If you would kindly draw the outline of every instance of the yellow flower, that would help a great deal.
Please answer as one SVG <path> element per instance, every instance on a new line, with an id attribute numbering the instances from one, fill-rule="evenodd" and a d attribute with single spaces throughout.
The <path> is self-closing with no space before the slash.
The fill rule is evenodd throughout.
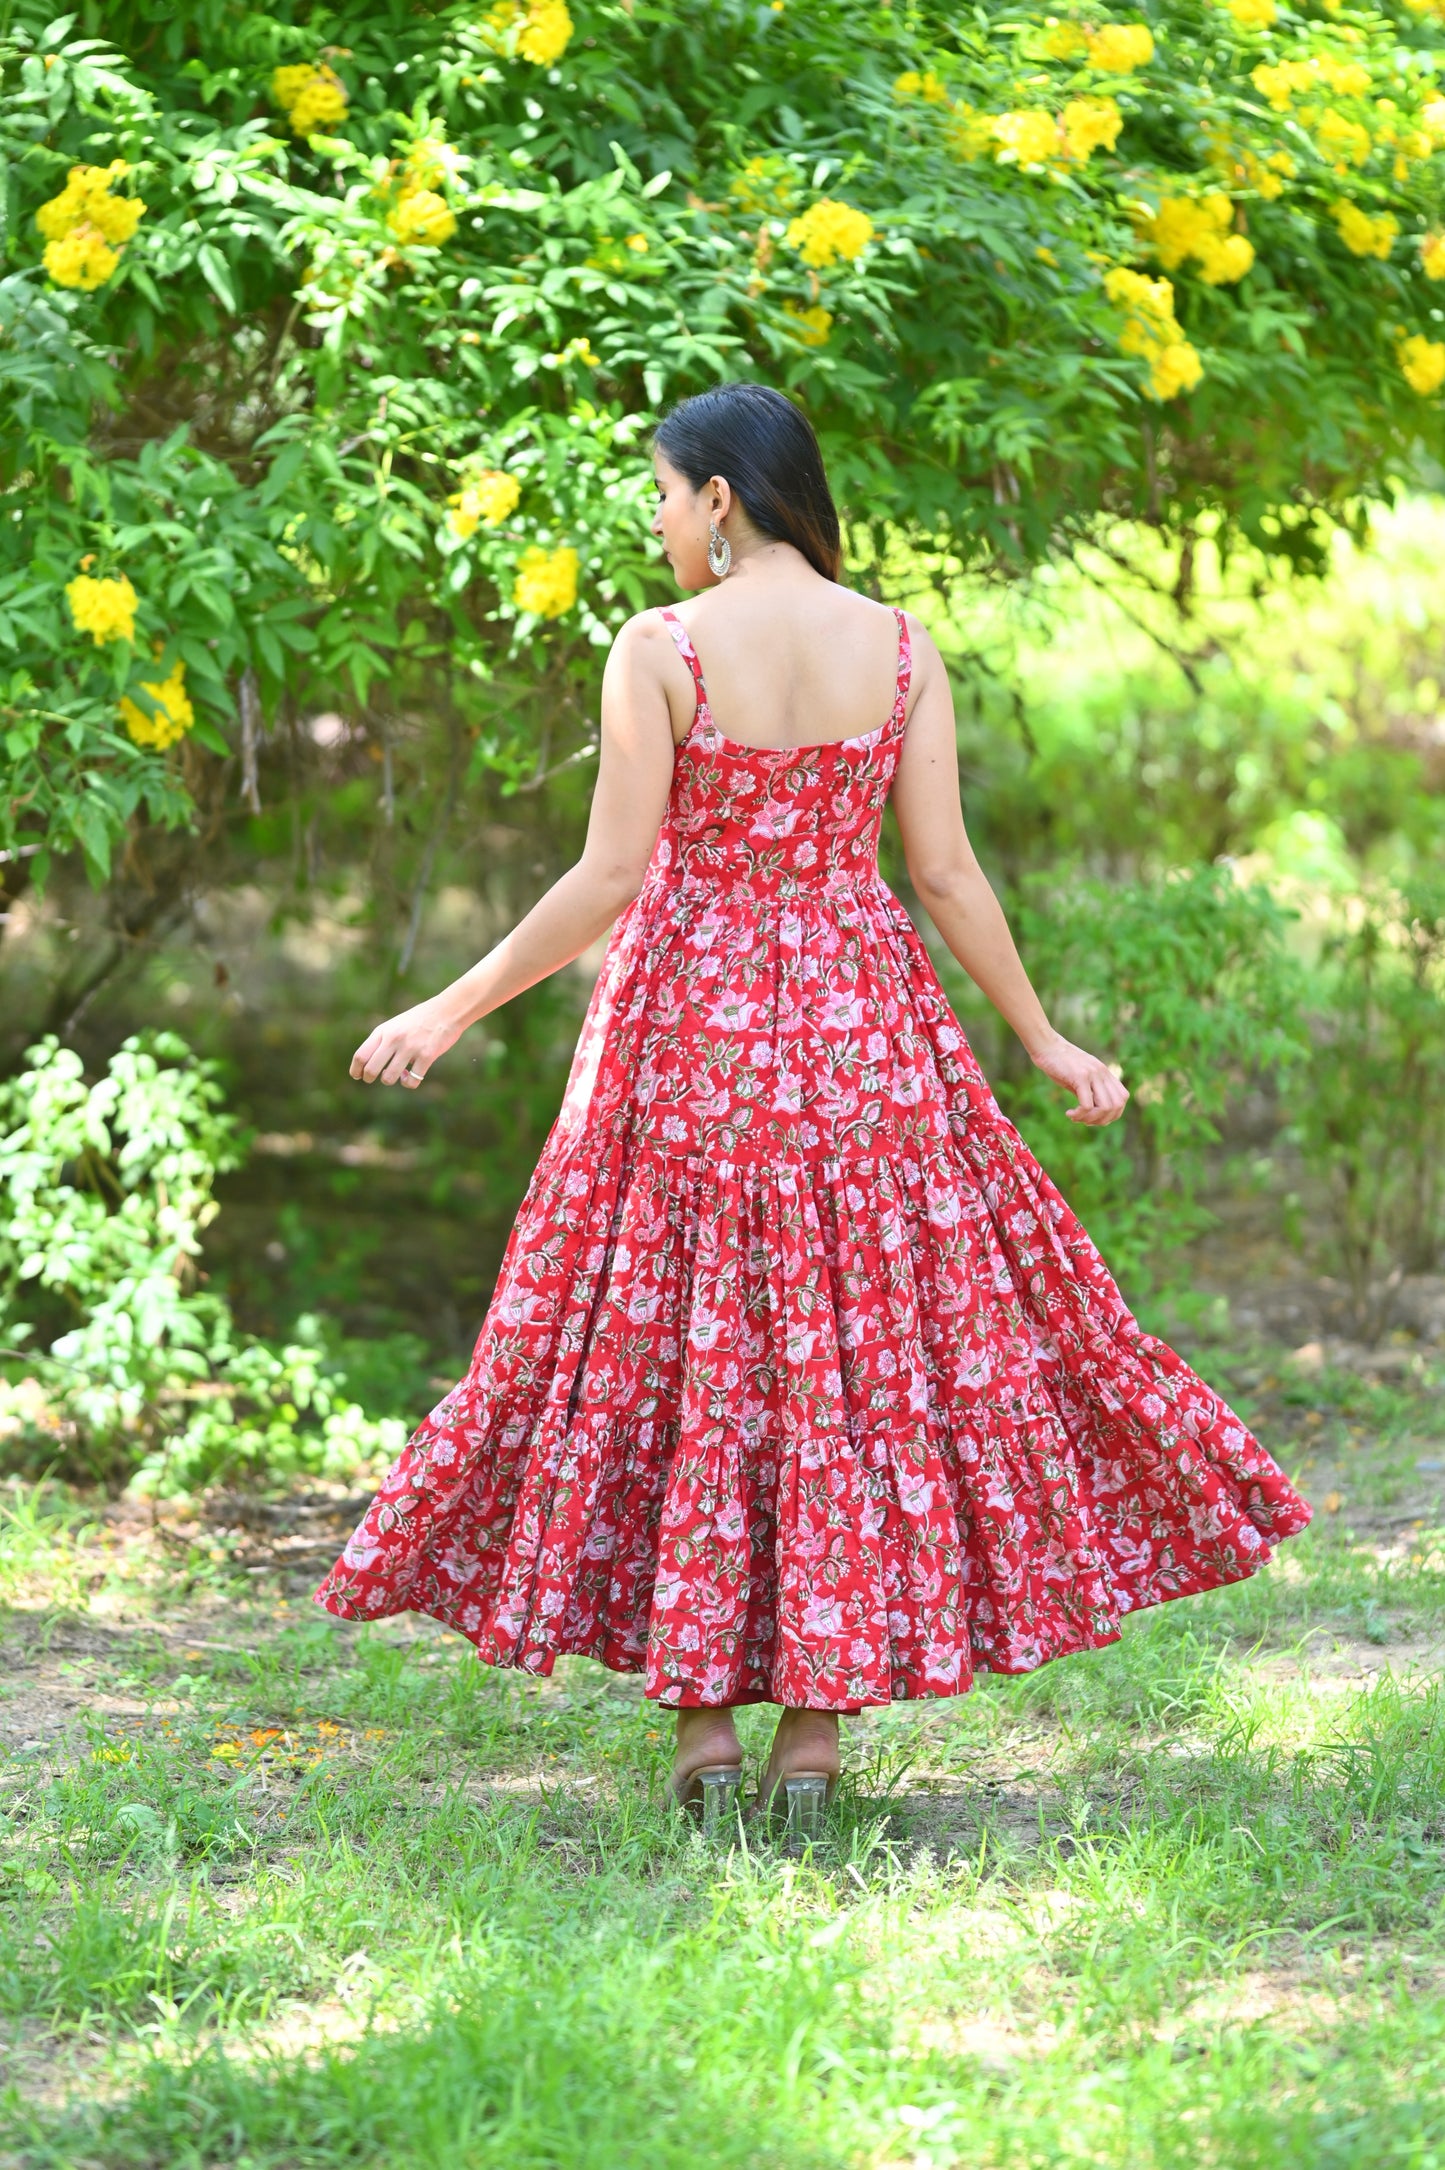
<path id="1" fill-rule="evenodd" d="M 110 188 L 130 170 L 124 160 L 113 160 L 108 167 L 72 166 L 64 189 L 37 210 L 36 225 L 47 244 L 42 261 L 55 284 L 90 291 L 107 281 L 116 271 L 124 244 L 131 239 L 147 207 L 139 198 L 114 197 Z"/>
<path id="2" fill-rule="evenodd" d="M 856 260 L 873 236 L 875 229 L 870 217 L 855 207 L 834 199 L 820 198 L 789 225 L 785 238 L 788 245 L 797 249 L 804 263 L 815 269 L 826 269 L 837 262 Z"/>
<path id="3" fill-rule="evenodd" d="M 1075 58 L 1087 49 L 1087 37 L 1082 28 L 1075 23 L 1049 19 L 1042 47 L 1051 58 L 1067 61 Z"/>
<path id="4" fill-rule="evenodd" d="M 457 225 L 456 217 L 442 196 L 429 189 L 421 188 L 402 195 L 388 216 L 387 223 L 389 231 L 402 244 L 418 243 L 439 247 L 455 233 Z"/>
<path id="5" fill-rule="evenodd" d="M 1274 0 L 1228 0 L 1229 12 L 1241 29 L 1262 31 L 1271 28 L 1277 19 L 1278 10 Z"/>
<path id="6" fill-rule="evenodd" d="M 1103 283 L 1106 296 L 1125 312 L 1125 322 L 1119 341 L 1121 352 L 1145 360 L 1149 366 L 1149 390 L 1161 402 L 1193 388 L 1203 376 L 1202 362 L 1193 346 L 1185 339 L 1174 316 L 1172 283 L 1166 279 L 1152 279 L 1124 267 L 1109 271 Z"/>
<path id="7" fill-rule="evenodd" d="M 1248 238 L 1242 234 L 1232 232 L 1207 244 L 1198 254 L 1201 278 L 1208 284 L 1216 286 L 1235 283 L 1246 275 L 1255 262 L 1255 250 Z"/>
<path id="8" fill-rule="evenodd" d="M 90 633 L 97 647 L 113 640 L 133 640 L 137 597 L 132 582 L 122 574 L 100 579 L 81 574 L 67 584 L 65 591 L 77 631 Z"/>
<path id="9" fill-rule="evenodd" d="M 119 264 L 119 253 L 110 248 L 96 227 L 84 225 L 74 229 L 62 239 L 48 243 L 43 254 L 44 268 L 57 286 L 92 291 L 109 280 Z"/>
<path id="10" fill-rule="evenodd" d="M 782 214 L 790 210 L 798 196 L 798 179 L 785 159 L 774 155 L 754 156 L 729 180 L 728 193 L 746 215 Z"/>
<path id="11" fill-rule="evenodd" d="M 790 299 L 783 303 L 784 312 L 792 319 L 794 336 L 806 347 L 819 347 L 827 342 L 834 320 L 832 314 L 821 306 L 804 307 Z"/>
<path id="12" fill-rule="evenodd" d="M 1399 364 L 1406 380 L 1417 393 L 1427 396 L 1438 390 L 1445 381 L 1445 343 L 1431 341 L 1422 335 L 1416 334 L 1404 339 L 1398 349 Z"/>
<path id="13" fill-rule="evenodd" d="M 275 68 L 271 80 L 272 94 L 287 115 L 295 135 L 303 137 L 334 127 L 347 117 L 348 98 L 340 79 L 327 64 L 319 62 Z"/>
<path id="14" fill-rule="evenodd" d="M 640 268 L 636 260 L 649 255 L 650 245 L 647 236 L 638 232 L 620 239 L 604 235 L 599 238 L 595 247 L 585 260 L 588 268 L 613 275 L 625 275 Z"/>
<path id="15" fill-rule="evenodd" d="M 453 530 L 460 539 L 468 539 L 480 524 L 497 527 L 515 510 L 520 498 L 520 484 L 516 478 L 499 470 L 487 469 L 479 472 L 466 481 L 462 490 L 449 498 L 449 519 Z"/>
<path id="16" fill-rule="evenodd" d="M 1357 166 L 1363 165 L 1371 155 L 1372 143 L 1368 129 L 1333 108 L 1326 108 L 1320 115 L 1315 127 L 1316 139 L 1322 154 L 1327 158 L 1345 160 Z"/>
<path id="17" fill-rule="evenodd" d="M 108 197 L 113 182 L 125 176 L 130 169 L 124 160 L 116 160 L 104 168 L 82 165 L 70 167 L 63 191 L 40 207 L 36 214 L 36 225 L 44 239 L 58 239 L 83 222 L 98 223 L 97 204 Z M 129 233 L 114 237 L 128 239 Z"/>
<path id="18" fill-rule="evenodd" d="M 958 102 L 953 106 L 946 128 L 946 140 L 954 155 L 965 161 L 970 161 L 992 150 L 994 145 L 994 118 L 978 111 L 966 103 Z"/>
<path id="19" fill-rule="evenodd" d="M 1295 91 L 1308 91 L 1315 83 L 1315 67 L 1312 61 L 1285 61 L 1276 65 L 1262 64 L 1252 69 L 1250 79 L 1275 111 L 1287 111 Z"/>
<path id="20" fill-rule="evenodd" d="M 588 368 L 601 368 L 601 359 L 591 347 L 590 340 L 585 334 L 570 340 L 561 351 L 543 356 L 544 367 L 559 368 L 577 360 Z"/>
<path id="21" fill-rule="evenodd" d="M 1060 153 L 1062 142 L 1059 121 L 1045 109 L 1025 109 L 1003 113 L 993 122 L 993 136 L 999 147 L 996 156 L 1001 162 L 1012 158 L 1019 166 L 1043 164 Z"/>
<path id="22" fill-rule="evenodd" d="M 1151 356 L 1150 373 L 1150 387 L 1157 400 L 1166 401 L 1194 388 L 1202 378 L 1203 368 L 1197 352 L 1187 340 L 1180 338 L 1161 347 Z"/>
<path id="23" fill-rule="evenodd" d="M 1371 77 L 1368 68 L 1359 62 L 1342 62 L 1322 55 L 1312 63 L 1313 69 L 1330 90 L 1341 96 L 1363 96 L 1371 89 Z"/>
<path id="24" fill-rule="evenodd" d="M 1373 217 L 1351 202 L 1342 199 L 1330 206 L 1342 240 L 1349 251 L 1359 257 L 1373 256 L 1383 260 L 1389 257 L 1399 229 L 1397 220 L 1388 213 Z"/>
<path id="25" fill-rule="evenodd" d="M 317 72 L 316 64 L 308 63 L 278 66 L 273 70 L 271 78 L 272 97 L 287 113 L 311 82 Z"/>
<path id="26" fill-rule="evenodd" d="M 1153 327 L 1156 335 L 1175 330 L 1172 283 L 1167 279 L 1154 279 L 1124 267 L 1109 271 L 1104 280 L 1104 290 L 1109 299 L 1129 312 L 1131 318 Z"/>
<path id="27" fill-rule="evenodd" d="M 1106 24 L 1100 29 L 1085 32 L 1090 67 L 1101 72 L 1130 73 L 1148 64 L 1154 53 L 1154 40 L 1148 27 L 1141 23 L 1127 24 Z"/>
<path id="28" fill-rule="evenodd" d="M 1435 233 L 1426 235 L 1422 240 L 1420 246 L 1421 265 L 1427 277 L 1433 280 L 1445 279 L 1445 234 Z"/>
<path id="29" fill-rule="evenodd" d="M 116 197 L 110 193 L 112 184 L 130 171 L 125 161 L 114 160 L 108 168 L 81 166 L 71 167 L 65 189 L 38 209 L 35 222 L 44 239 L 59 240 L 83 223 L 96 227 L 107 241 L 120 246 L 131 239 L 147 206 L 137 198 Z"/>
<path id="30" fill-rule="evenodd" d="M 1214 134 L 1209 147 L 1209 162 L 1224 173 L 1230 186 L 1237 190 L 1253 188 L 1267 200 L 1276 200 L 1283 192 L 1286 179 L 1292 177 L 1295 171 L 1294 160 L 1285 152 L 1274 153 L 1268 160 L 1261 160 L 1252 149 L 1237 142 L 1226 133 Z"/>
<path id="31" fill-rule="evenodd" d="M 921 73 L 914 71 L 905 71 L 896 78 L 893 85 L 894 96 L 902 100 L 917 98 L 932 103 L 946 103 L 948 96 L 946 86 L 934 70 Z"/>
<path id="32" fill-rule="evenodd" d="M 403 161 L 399 181 L 399 193 L 405 196 L 423 191 L 440 191 L 443 186 L 456 180 L 462 162 L 454 149 L 442 140 L 432 137 L 422 137 L 410 146 Z"/>
<path id="33" fill-rule="evenodd" d="M 1254 262 L 1254 248 L 1245 236 L 1230 231 L 1234 210 L 1227 196 L 1216 192 L 1199 199 L 1165 198 L 1152 218 L 1139 219 L 1139 229 L 1167 271 L 1191 259 L 1197 262 L 1205 282 L 1214 285 L 1233 283 L 1246 274 Z"/>
<path id="34" fill-rule="evenodd" d="M 1121 129 L 1123 117 L 1115 99 L 1106 97 L 1071 100 L 1064 106 L 1061 122 L 1065 145 L 1070 156 L 1083 163 L 1095 148 L 1113 150 Z"/>
<path id="35" fill-rule="evenodd" d="M 134 744 L 162 750 L 181 739 L 193 726 L 195 719 L 192 704 L 184 688 L 184 663 L 177 659 L 165 681 L 142 683 L 142 691 L 150 696 L 155 705 L 154 713 L 150 714 L 127 695 L 119 702 L 119 716 Z"/>
<path id="36" fill-rule="evenodd" d="M 573 35 L 574 23 L 563 0 L 498 0 L 486 17 L 484 31 L 490 43 L 542 68 L 552 66 L 564 53 Z"/>
<path id="37" fill-rule="evenodd" d="M 147 207 L 140 199 L 98 195 L 91 201 L 90 221 L 111 245 L 122 246 L 132 238 Z"/>
<path id="38" fill-rule="evenodd" d="M 564 546 L 551 551 L 533 544 L 524 552 L 518 564 L 512 600 L 521 611 L 547 618 L 559 618 L 573 607 L 577 598 L 579 560 L 577 550 Z"/>

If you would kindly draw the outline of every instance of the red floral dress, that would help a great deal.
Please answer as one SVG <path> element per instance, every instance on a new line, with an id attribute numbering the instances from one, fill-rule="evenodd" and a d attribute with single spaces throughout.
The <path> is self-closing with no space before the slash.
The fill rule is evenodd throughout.
<path id="1" fill-rule="evenodd" d="M 719 734 L 686 630 L 664 611 L 698 694 L 644 889 L 617 926 L 586 1018 L 563 1107 L 523 1202 L 468 1374 L 418 1428 L 317 1597 L 344 1618 L 426 1611 L 471 1639 L 485 1660 L 546 1674 L 564 1651 L 645 1676 L 646 1694 L 674 1707 L 767 1701 L 842 1710 L 965 1691 L 978 1668 L 1014 1673 L 1116 1638 L 1121 1614 L 1249 1576 L 1310 1511 L 1238 1419 L 1168 1346 L 1139 1329 L 1086 1233 L 993 1100 L 910 919 L 876 871 L 878 828 L 903 743 L 911 650 L 902 613 L 893 712 L 868 734 L 805 749 L 759 750 Z"/>

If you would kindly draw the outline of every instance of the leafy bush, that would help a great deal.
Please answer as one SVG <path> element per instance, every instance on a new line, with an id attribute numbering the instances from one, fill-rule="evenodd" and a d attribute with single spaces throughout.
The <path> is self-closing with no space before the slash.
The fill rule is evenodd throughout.
<path id="1" fill-rule="evenodd" d="M 50 1039 L 30 1051 L 26 1071 L 0 1088 L 0 1329 L 10 1370 L 24 1355 L 35 1384 L 9 1396 L 8 1429 L 21 1435 L 20 1459 L 59 1458 L 70 1476 L 180 1491 L 220 1479 L 281 1480 L 298 1475 L 343 1476 L 400 1448 L 407 1427 L 396 1415 L 371 1416 L 347 1391 L 344 1359 L 317 1320 L 302 1321 L 294 1341 L 277 1349 L 239 1333 L 225 1297 L 205 1287 L 197 1265 L 202 1232 L 217 1210 L 213 1192 L 216 1174 L 240 1164 L 241 1142 L 211 1065 L 198 1060 L 175 1034 L 151 1033 L 126 1040 L 99 1081 L 87 1085 L 79 1056 Z M 372 1384 L 395 1387 L 414 1378 L 421 1349 L 413 1337 L 398 1336 L 366 1359 Z"/>
<path id="2" fill-rule="evenodd" d="M 1000 1069 L 999 1098 L 1136 1298 L 1150 1293 L 1174 1252 L 1211 1222 L 1200 1196 L 1209 1150 L 1219 1142 L 1219 1118 L 1246 1083 L 1276 1077 L 1303 1059 L 1307 1046 L 1301 1011 L 1302 979 L 1284 944 L 1289 916 L 1262 885 L 1244 886 L 1225 868 L 1207 868 L 1118 889 L 1082 880 L 1065 892 L 1035 880 L 1014 911 L 1021 949 L 1055 1025 L 1118 1061 L 1132 1097 L 1123 1120 L 1099 1131 L 1068 1121 L 1066 1099 L 1039 1072 Z"/>
<path id="3" fill-rule="evenodd" d="M 1436 1269 L 1445 1250 L 1445 878 L 1425 870 L 1398 887 L 1350 899 L 1345 929 L 1328 942 L 1312 992 L 1316 1046 L 1292 1128 L 1307 1163 L 1327 1184 L 1333 1259 L 1347 1287 L 1354 1330 L 1371 1341 L 1386 1329 L 1403 1276 Z"/>
<path id="4" fill-rule="evenodd" d="M 1105 25 L 985 0 L 973 11 L 826 0 L 681 6 L 674 0 L 504 0 L 501 6 L 170 10 L 126 0 L 82 20 L 19 0 L 0 35 L 0 148 L 12 175 L 0 294 L 0 459 L 17 513 L 0 534 L 0 630 L 12 659 L 0 692 L 16 797 L 0 814 L 0 848 L 82 853 L 99 879 L 142 807 L 155 825 L 180 820 L 231 736 L 251 777 L 266 721 L 353 698 L 380 748 L 388 712 L 413 707 L 474 729 L 477 761 L 513 775 L 530 766 L 527 704 L 495 696 L 498 670 L 578 693 L 596 672 L 589 647 L 656 589 L 641 443 L 659 407 L 722 376 L 763 377 L 807 399 L 864 558 L 892 533 L 1014 566 L 1069 550 L 1099 523 L 1136 515 L 1180 547 L 1180 591 L 1200 531 L 1247 537 L 1281 563 L 1316 563 L 1331 521 L 1349 523 L 1442 442 L 1436 300 L 1445 194 L 1438 10 L 1417 4 L 1325 21 L 1267 7 L 1148 8 Z"/>

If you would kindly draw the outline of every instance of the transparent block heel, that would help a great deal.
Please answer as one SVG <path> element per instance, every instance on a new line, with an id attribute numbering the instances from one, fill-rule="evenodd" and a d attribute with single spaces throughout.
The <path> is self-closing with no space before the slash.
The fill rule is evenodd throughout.
<path id="1" fill-rule="evenodd" d="M 700 1821 L 704 1835 L 711 1838 L 722 1837 L 735 1828 L 742 1783 L 741 1765 L 707 1767 L 693 1773 L 679 1796 L 680 1805 Z"/>
<path id="2" fill-rule="evenodd" d="M 784 1778 L 781 1789 L 784 1795 L 787 1839 L 792 1844 L 801 1845 L 817 1843 L 824 1836 L 826 1813 L 832 1789 L 828 1777 L 820 1774 L 802 1774 Z"/>

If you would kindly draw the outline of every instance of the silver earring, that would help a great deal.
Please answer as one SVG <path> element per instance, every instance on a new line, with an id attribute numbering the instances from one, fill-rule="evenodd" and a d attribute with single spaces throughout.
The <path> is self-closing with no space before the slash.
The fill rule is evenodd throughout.
<path id="1" fill-rule="evenodd" d="M 728 574 L 732 560 L 730 543 L 720 533 L 715 520 L 709 523 L 709 540 L 707 559 L 710 570 L 719 581 Z"/>

